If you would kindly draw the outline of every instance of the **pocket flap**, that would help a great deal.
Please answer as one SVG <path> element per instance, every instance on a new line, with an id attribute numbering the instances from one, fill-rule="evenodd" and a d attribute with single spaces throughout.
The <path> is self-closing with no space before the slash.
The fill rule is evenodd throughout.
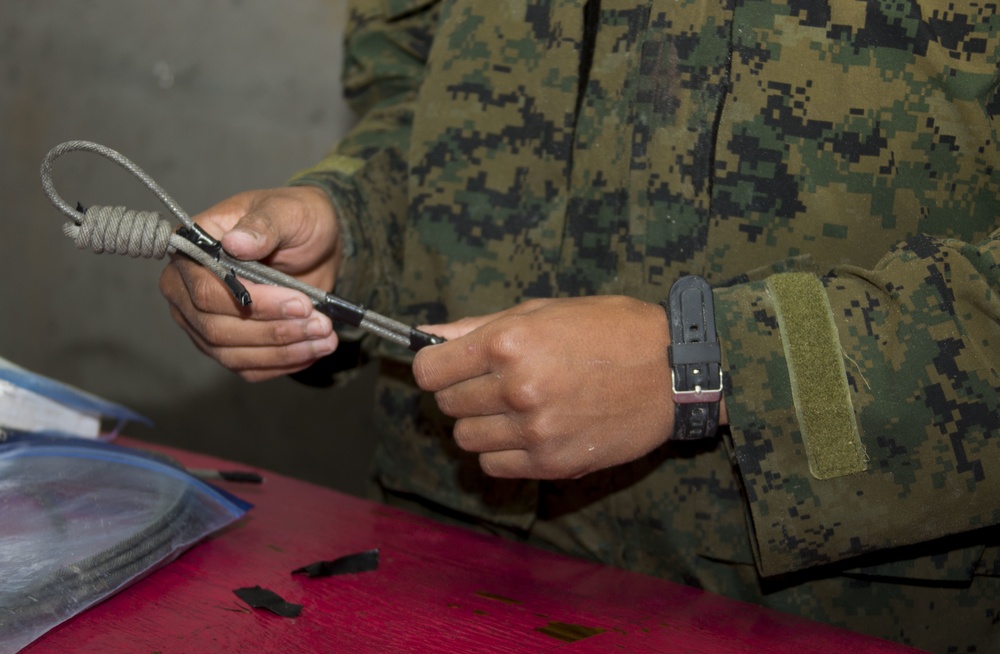
<path id="1" fill-rule="evenodd" d="M 391 20 L 400 18 L 406 15 L 423 9 L 439 1 L 440 0 L 383 0 L 386 16 Z"/>

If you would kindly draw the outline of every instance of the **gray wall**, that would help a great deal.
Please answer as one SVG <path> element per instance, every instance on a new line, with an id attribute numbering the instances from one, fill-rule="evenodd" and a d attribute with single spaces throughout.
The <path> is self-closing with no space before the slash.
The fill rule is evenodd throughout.
<path id="1" fill-rule="evenodd" d="M 338 94 L 344 0 L 173 0 L 166 2 L 127 0 L 3 0 L 0 4 L 0 328 L 0 357 L 127 405 L 155 420 L 155 428 L 133 427 L 130 433 L 141 438 L 208 452 L 360 494 L 371 447 L 368 438 L 371 372 L 344 390 L 307 389 L 287 379 L 249 385 L 200 354 L 171 319 L 157 286 L 162 262 L 80 251 L 60 233 L 63 220 L 41 193 L 37 170 L 47 150 L 65 140 L 86 139 L 110 146 L 138 163 L 192 215 L 241 189 L 281 185 L 291 173 L 316 161 L 353 120 Z M 55 186 L 67 201 L 145 209 L 161 208 L 144 188 L 111 163 L 91 154 L 72 153 L 57 161 Z"/>

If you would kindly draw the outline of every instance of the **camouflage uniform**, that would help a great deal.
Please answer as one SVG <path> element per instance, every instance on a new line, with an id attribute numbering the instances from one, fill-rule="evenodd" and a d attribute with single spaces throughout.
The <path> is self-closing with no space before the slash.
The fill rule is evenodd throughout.
<path id="1" fill-rule="evenodd" d="M 440 322 L 497 311 L 529 298 L 617 293 L 659 303 L 677 276 L 700 273 L 714 285 L 731 427 L 712 443 L 669 443 L 640 461 L 567 482 L 492 480 L 450 440 L 450 424 L 407 376 L 405 365 L 384 364 L 379 386 L 377 478 L 390 497 L 409 498 L 564 551 L 938 651 L 996 651 L 1000 646 L 1000 379 L 998 373 L 1000 149 L 998 145 L 1000 22 L 997 3 L 864 0 L 589 0 L 514 2 L 387 0 L 353 4 L 348 32 L 345 86 L 361 121 L 323 162 L 292 180 L 328 189 L 341 215 L 350 260 L 336 291 L 410 323 Z M 382 342 L 367 345 L 381 360 L 406 362 L 406 354 Z"/>

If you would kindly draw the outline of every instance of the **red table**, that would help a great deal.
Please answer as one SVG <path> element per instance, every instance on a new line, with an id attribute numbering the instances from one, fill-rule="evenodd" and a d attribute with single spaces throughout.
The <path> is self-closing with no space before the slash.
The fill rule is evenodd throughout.
<path id="1" fill-rule="evenodd" d="M 657 579 L 558 555 L 435 522 L 266 471 L 263 485 L 220 483 L 255 506 L 243 520 L 198 545 L 167 566 L 53 630 L 22 651 L 26 654 L 60 653 L 174 652 L 348 652 L 352 654 L 404 652 L 494 653 L 699 652 L 709 653 L 910 652 L 914 650 Z M 376 571 L 314 579 L 289 574 L 297 567 L 375 548 L 380 549 L 380 564 Z M 233 589 L 258 585 L 276 592 L 286 600 L 304 606 L 298 618 L 283 618 L 263 610 L 253 610 L 233 594 Z M 164 452 L 192 467 L 226 469 L 240 467 L 214 458 L 122 439 L 118 442 Z"/>

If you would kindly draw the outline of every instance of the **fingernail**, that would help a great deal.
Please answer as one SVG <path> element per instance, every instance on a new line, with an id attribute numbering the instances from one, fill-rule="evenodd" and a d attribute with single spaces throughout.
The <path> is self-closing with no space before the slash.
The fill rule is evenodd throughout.
<path id="1" fill-rule="evenodd" d="M 288 318 L 304 318 L 308 316 L 311 311 L 311 307 L 306 306 L 306 303 L 298 299 L 288 300 L 282 304 L 282 316 Z"/>
<path id="2" fill-rule="evenodd" d="M 325 341 L 314 343 L 313 347 L 314 355 L 318 357 L 326 356 L 334 352 L 337 346 L 337 341 L 332 339 Z"/>
<path id="3" fill-rule="evenodd" d="M 226 251 L 237 256 L 256 253 L 260 239 L 259 235 L 241 228 L 236 228 L 223 235 L 222 240 L 223 246 Z"/>
<path id="4" fill-rule="evenodd" d="M 329 335 L 327 328 L 323 321 L 318 318 L 314 318 L 307 323 L 305 330 L 307 336 L 312 339 L 317 339 L 324 338 Z"/>
<path id="5" fill-rule="evenodd" d="M 228 233 L 231 235 L 235 235 L 239 238 L 248 239 L 255 244 L 263 242 L 264 238 L 260 233 L 240 227 L 236 227 Z"/>

